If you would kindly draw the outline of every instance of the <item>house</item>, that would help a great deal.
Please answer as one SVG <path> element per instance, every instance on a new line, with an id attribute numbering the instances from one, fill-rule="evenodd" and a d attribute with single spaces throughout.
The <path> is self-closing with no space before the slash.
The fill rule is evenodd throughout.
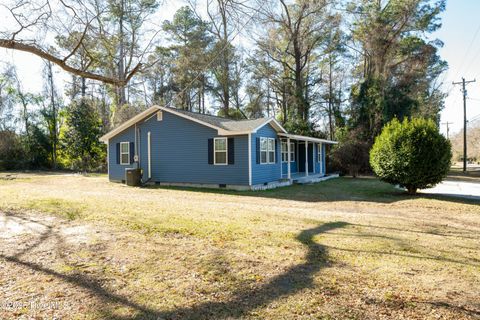
<path id="1" fill-rule="evenodd" d="M 153 106 L 127 121 L 101 138 L 108 146 L 108 174 L 111 181 L 125 182 L 125 169 L 137 167 L 143 169 L 142 182 L 166 185 L 216 187 L 236 189 L 264 189 L 281 185 L 290 185 L 295 179 L 316 178 L 325 176 L 325 145 L 336 143 L 328 140 L 290 134 L 273 118 L 264 118 L 252 120 L 234 120 L 160 106 Z"/>

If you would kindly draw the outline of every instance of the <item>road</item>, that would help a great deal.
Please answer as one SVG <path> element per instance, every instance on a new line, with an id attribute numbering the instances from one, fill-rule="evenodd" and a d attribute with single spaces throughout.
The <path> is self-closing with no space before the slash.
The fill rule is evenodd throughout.
<path id="1" fill-rule="evenodd" d="M 455 181 L 444 181 L 433 188 L 421 190 L 420 192 L 423 193 L 443 195 L 448 195 L 448 196 L 464 198 L 478 200 L 480 201 L 480 183 L 471 182 Z"/>

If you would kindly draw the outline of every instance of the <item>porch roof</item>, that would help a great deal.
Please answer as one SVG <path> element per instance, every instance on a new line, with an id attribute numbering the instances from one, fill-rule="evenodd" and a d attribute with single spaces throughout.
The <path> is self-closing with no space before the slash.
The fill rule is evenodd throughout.
<path id="1" fill-rule="evenodd" d="M 278 133 L 279 136 L 297 140 L 313 142 L 319 143 L 332 144 L 338 144 L 338 142 L 324 139 L 322 139 L 311 137 L 299 135 L 284 133 Z"/>

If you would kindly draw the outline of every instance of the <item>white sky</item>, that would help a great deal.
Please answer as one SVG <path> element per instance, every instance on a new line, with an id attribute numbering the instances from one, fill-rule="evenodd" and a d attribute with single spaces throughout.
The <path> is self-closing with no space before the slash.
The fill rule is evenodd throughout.
<path id="1" fill-rule="evenodd" d="M 454 1 L 447 1 L 447 9 L 443 16 L 443 27 L 432 36 L 444 41 L 445 45 L 440 51 L 441 57 L 449 63 L 449 71 L 445 74 L 444 89 L 450 93 L 446 101 L 446 106 L 441 116 L 443 122 L 454 122 L 450 126 L 450 134 L 457 132 L 463 127 L 463 106 L 462 97 L 459 86 L 455 87 L 451 85 L 452 81 L 461 81 L 462 75 L 468 80 L 477 78 L 478 82 L 467 86 L 469 98 L 467 102 L 467 119 L 471 119 L 480 114 L 480 21 L 477 16 L 480 11 L 480 0 L 458 0 Z M 44 62 L 31 54 L 5 49 L 0 49 L 0 61 L 15 63 L 25 91 L 38 92 L 42 89 L 42 79 L 41 74 Z M 159 15 L 154 18 L 156 23 L 160 24 L 166 19 L 171 19 L 175 11 L 185 3 L 181 1 L 169 0 L 163 3 L 159 11 Z M 59 88 L 63 88 L 70 78 L 68 74 L 58 68 L 55 68 L 56 83 Z M 4 13 L 0 12 L 0 21 L 6 21 Z M 442 132 L 446 133 L 446 126 L 441 127 Z"/>
<path id="2" fill-rule="evenodd" d="M 476 78 L 478 81 L 467 86 L 468 95 L 470 99 L 467 100 L 467 119 L 471 119 L 480 114 L 480 20 L 477 15 L 480 11 L 480 1 L 476 0 L 447 0 L 447 9 L 443 14 L 443 27 L 434 35 L 446 44 L 440 51 L 441 57 L 449 63 L 449 70 L 445 77 L 445 91 L 451 93 L 446 100 L 446 105 L 442 115 L 442 123 L 447 122 L 454 122 L 451 126 L 450 133 L 454 133 L 460 131 L 463 126 L 463 100 L 459 85 L 454 87 L 450 84 L 454 81 L 459 82 L 463 76 L 468 80 L 472 80 Z M 446 133 L 446 126 L 442 125 L 442 132 Z"/>

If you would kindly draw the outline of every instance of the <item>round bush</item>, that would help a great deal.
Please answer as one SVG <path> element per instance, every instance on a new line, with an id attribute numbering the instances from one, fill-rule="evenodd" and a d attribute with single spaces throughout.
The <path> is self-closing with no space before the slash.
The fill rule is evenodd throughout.
<path id="1" fill-rule="evenodd" d="M 452 155 L 450 142 L 442 135 L 440 134 L 436 125 L 432 120 L 428 120 L 421 118 L 414 118 L 411 120 L 406 119 L 402 122 L 394 119 L 384 127 L 380 135 L 376 137 L 375 142 L 370 152 L 370 163 L 373 170 L 382 180 L 392 184 L 397 184 L 407 189 L 410 194 L 415 194 L 417 190 L 432 187 L 442 181 L 447 174 L 451 165 L 451 159 Z"/>

